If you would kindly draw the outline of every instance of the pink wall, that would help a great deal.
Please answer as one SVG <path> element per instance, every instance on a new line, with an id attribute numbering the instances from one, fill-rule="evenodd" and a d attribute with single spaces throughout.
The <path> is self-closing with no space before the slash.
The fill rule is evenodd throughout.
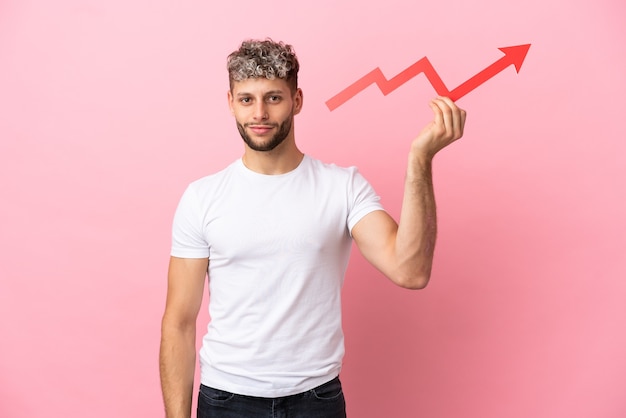
<path id="1" fill-rule="evenodd" d="M 451 89 L 502 57 L 499 47 L 533 44 L 519 74 L 511 66 L 459 101 L 469 114 L 465 138 L 437 157 L 435 174 L 440 217 L 440 233 L 434 276 L 427 290 L 412 293 L 392 286 L 354 253 L 344 293 L 347 350 L 343 375 L 351 417 L 614 418 L 626 416 L 626 265 L 623 254 L 626 247 L 626 140 L 624 125 L 626 82 L 625 6 L 618 0 L 383 2 L 320 0 L 314 3 L 287 1 L 251 2 L 163 1 L 6 0 L 0 3 L 0 258 L 0 417 L 161 417 L 157 362 L 160 317 L 163 309 L 171 216 L 186 183 L 215 170 L 241 155 L 241 144 L 226 106 L 225 56 L 245 37 L 272 37 L 293 43 L 301 59 L 305 109 L 297 118 L 297 138 L 306 153 L 342 164 L 357 164 L 378 190 L 392 215 L 398 214 L 405 157 L 410 140 L 431 116 L 426 103 L 435 93 L 422 75 L 385 97 L 373 85 L 331 113 L 324 102 L 376 66 L 390 77 L 426 55 Z"/>

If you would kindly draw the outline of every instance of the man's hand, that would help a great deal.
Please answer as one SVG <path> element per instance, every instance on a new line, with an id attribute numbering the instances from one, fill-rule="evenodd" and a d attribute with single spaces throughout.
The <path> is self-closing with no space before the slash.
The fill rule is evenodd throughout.
<path id="1" fill-rule="evenodd" d="M 439 97 L 432 100 L 429 104 L 434 114 L 434 118 L 420 133 L 415 139 L 412 144 L 412 152 L 416 152 L 418 156 L 425 158 L 428 161 L 432 160 L 436 153 L 453 142 L 462 137 L 466 118 L 466 114 L 465 110 L 459 108 L 453 101 L 446 97 Z"/>

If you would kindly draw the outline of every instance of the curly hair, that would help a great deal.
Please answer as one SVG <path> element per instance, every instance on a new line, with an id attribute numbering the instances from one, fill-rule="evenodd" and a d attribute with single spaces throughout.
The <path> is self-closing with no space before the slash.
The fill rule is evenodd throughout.
<path id="1" fill-rule="evenodd" d="M 276 78 L 284 79 L 289 85 L 293 93 L 298 89 L 297 76 L 299 68 L 299 64 L 294 50 L 292 46 L 281 42 L 276 42 L 268 38 L 265 40 L 247 40 L 242 43 L 239 49 L 233 52 L 228 56 L 227 63 L 227 67 L 229 75 L 229 80 L 231 91 L 234 82 L 245 80 L 251 78 L 258 78 L 262 77 L 272 80 Z"/>

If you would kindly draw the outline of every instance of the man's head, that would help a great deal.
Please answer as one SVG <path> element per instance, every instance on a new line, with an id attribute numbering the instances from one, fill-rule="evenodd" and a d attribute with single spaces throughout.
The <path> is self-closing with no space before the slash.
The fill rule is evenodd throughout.
<path id="1" fill-rule="evenodd" d="M 228 92 L 229 107 L 236 121 L 238 129 L 245 143 L 254 151 L 271 151 L 282 145 L 286 139 L 289 144 L 294 142 L 293 127 L 294 116 L 301 111 L 303 100 L 302 92 L 297 85 L 297 74 L 299 65 L 292 47 L 281 42 L 278 43 L 268 39 L 264 41 L 244 41 L 238 50 L 229 55 L 227 67 L 229 72 L 230 88 Z"/>
<path id="2" fill-rule="evenodd" d="M 275 42 L 268 38 L 265 40 L 248 40 L 243 42 L 238 50 L 235 51 L 228 56 L 227 65 L 229 76 L 230 89 L 232 90 L 234 82 L 243 81 L 252 78 L 265 78 L 271 80 L 278 78 L 286 81 L 291 89 L 291 93 L 294 94 L 298 87 L 298 82 L 297 78 L 299 67 L 298 61 L 292 46 L 279 42 Z"/>

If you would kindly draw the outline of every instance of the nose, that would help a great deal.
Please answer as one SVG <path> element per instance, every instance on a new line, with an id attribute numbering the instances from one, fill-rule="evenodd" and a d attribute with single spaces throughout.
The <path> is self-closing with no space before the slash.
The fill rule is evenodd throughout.
<path id="1" fill-rule="evenodd" d="M 263 102 L 265 101 L 258 101 L 255 107 L 253 116 L 255 120 L 264 120 L 268 119 L 268 115 L 266 107 L 266 103 Z"/>

